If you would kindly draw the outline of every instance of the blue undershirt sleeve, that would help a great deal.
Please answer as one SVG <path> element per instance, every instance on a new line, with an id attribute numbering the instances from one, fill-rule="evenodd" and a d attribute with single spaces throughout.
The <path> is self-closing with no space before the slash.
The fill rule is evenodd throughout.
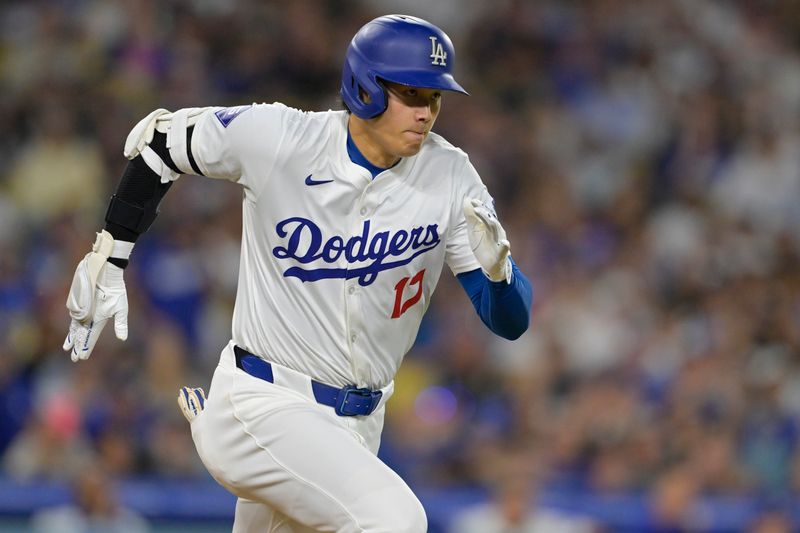
<path id="1" fill-rule="evenodd" d="M 512 279 L 510 284 L 504 281 L 494 282 L 488 279 L 480 269 L 458 274 L 457 279 L 468 296 L 484 324 L 496 334 L 510 340 L 514 340 L 520 337 L 528 328 L 530 319 L 530 313 L 533 297 L 533 290 L 529 281 L 512 260 Z"/>

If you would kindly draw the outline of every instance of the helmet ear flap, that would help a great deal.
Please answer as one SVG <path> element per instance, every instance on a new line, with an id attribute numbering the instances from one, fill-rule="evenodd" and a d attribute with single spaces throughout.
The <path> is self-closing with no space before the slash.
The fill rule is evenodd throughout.
<path id="1" fill-rule="evenodd" d="M 345 61 L 341 94 L 345 103 L 353 114 L 363 119 L 372 118 L 384 112 L 388 103 L 386 91 L 382 84 L 369 72 L 364 73 L 365 75 L 357 76 L 349 61 Z"/>
<path id="2" fill-rule="evenodd" d="M 365 106 L 369 108 L 369 116 L 364 118 L 372 118 L 382 113 L 386 110 L 388 102 L 388 97 L 386 89 L 381 80 L 369 74 L 364 81 L 363 85 L 359 82 L 359 88 L 368 99 L 363 99 L 360 93 L 359 98 L 365 102 Z"/>

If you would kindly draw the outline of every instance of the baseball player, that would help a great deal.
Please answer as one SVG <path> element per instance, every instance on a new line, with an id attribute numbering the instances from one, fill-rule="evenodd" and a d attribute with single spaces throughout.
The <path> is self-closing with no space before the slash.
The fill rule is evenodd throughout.
<path id="1" fill-rule="evenodd" d="M 425 532 L 428 524 L 421 504 L 402 479 L 377 458 L 385 404 L 393 392 L 393 377 L 412 344 L 445 262 L 457 276 L 484 323 L 497 334 L 514 340 L 528 328 L 532 289 L 509 255 L 510 246 L 486 188 L 465 154 L 431 131 L 441 107 L 444 90 L 468 94 L 451 76 L 456 53 L 448 36 L 438 27 L 412 16 L 390 15 L 371 20 L 353 38 L 346 53 L 341 84 L 343 111 L 303 112 L 277 103 L 154 111 L 132 128 L 123 152 L 130 161 L 105 215 L 106 226 L 76 271 L 67 304 L 72 320 L 64 346 L 76 362 L 89 356 L 106 322 L 113 319 L 117 338 L 127 338 L 127 300 L 123 274 L 136 240 L 154 222 L 160 200 L 180 174 L 191 174 L 234 181 L 243 187 L 243 230 L 239 281 L 230 342 L 223 350 L 206 399 L 201 388 L 182 388 L 178 402 L 189 420 L 196 451 L 214 478 L 237 497 L 234 532 Z"/>

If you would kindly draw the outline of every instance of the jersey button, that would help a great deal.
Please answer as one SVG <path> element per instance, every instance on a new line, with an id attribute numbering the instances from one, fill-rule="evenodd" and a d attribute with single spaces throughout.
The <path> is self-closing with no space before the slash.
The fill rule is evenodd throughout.
<path id="1" fill-rule="evenodd" d="M 351 285 L 352 286 L 348 287 L 348 293 L 352 295 L 355 291 L 355 287 Z"/>
<path id="2" fill-rule="evenodd" d="M 367 214 L 367 208 L 363 207 L 360 210 L 360 215 L 364 216 L 365 215 Z"/>
<path id="3" fill-rule="evenodd" d="M 356 334 L 352 334 L 350 338 L 351 342 L 355 342 L 357 338 L 357 336 Z"/>

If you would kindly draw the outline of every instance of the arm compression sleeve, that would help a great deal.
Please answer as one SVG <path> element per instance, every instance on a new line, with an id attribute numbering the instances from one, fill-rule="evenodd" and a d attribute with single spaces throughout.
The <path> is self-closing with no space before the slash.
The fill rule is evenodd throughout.
<path id="1" fill-rule="evenodd" d="M 530 313 L 533 297 L 533 290 L 529 281 L 512 260 L 512 279 L 510 284 L 504 281 L 493 282 L 487 278 L 480 269 L 458 274 L 457 278 L 472 302 L 478 314 L 485 325 L 496 334 L 507 339 L 512 340 L 519 338 L 528 328 L 530 319 Z"/>

